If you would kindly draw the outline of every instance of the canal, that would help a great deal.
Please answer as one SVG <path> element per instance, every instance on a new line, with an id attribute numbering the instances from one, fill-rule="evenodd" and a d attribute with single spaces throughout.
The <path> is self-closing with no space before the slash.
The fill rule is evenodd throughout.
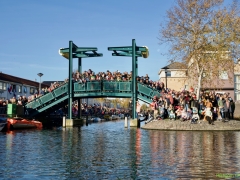
<path id="1" fill-rule="evenodd" d="M 146 130 L 134 128 L 124 128 L 124 120 L 89 124 L 90 125 L 86 126 L 62 129 L 62 128 L 45 129 L 36 131 L 28 130 L 14 131 L 10 133 L 0 133 L 0 179 L 152 179 L 179 179 L 183 178 L 190 179 L 214 179 L 224 175 L 231 174 L 240 177 L 240 132 L 232 131 L 205 132 L 169 131 Z"/>

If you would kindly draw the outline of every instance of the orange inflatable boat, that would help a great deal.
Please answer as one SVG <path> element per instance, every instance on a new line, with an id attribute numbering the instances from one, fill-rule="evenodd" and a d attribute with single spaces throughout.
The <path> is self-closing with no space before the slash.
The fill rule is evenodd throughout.
<path id="1" fill-rule="evenodd" d="M 25 129 L 34 128 L 41 129 L 42 127 L 42 123 L 40 121 L 30 120 L 24 119 L 19 117 L 16 117 L 12 118 L 8 118 L 7 121 L 8 122 L 7 127 L 8 130 L 13 129 Z"/>

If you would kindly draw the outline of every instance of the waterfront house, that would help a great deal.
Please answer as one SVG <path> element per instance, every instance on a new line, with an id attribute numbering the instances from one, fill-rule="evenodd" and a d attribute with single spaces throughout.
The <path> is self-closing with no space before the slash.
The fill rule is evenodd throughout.
<path id="1" fill-rule="evenodd" d="M 179 91 L 186 90 L 190 90 L 191 86 L 192 87 L 196 90 L 197 86 L 197 77 L 193 78 L 189 78 L 189 76 L 187 76 L 187 67 L 182 63 L 178 62 L 174 62 L 162 68 L 161 68 L 158 74 L 159 76 L 159 81 L 164 83 L 165 85 L 167 82 L 167 88 L 173 89 Z M 220 68 L 219 69 L 219 76 L 211 80 L 211 83 L 203 83 L 200 89 L 214 91 L 220 93 L 229 93 L 233 99 L 238 100 L 240 100 L 240 64 L 237 64 L 238 70 L 239 71 L 235 72 L 235 77 L 234 75 L 234 71 L 227 72 L 223 70 L 222 72 Z M 234 92 L 234 87 L 238 89 L 239 89 L 239 93 L 235 91 L 235 95 Z M 229 61 L 229 67 L 233 62 L 234 61 Z M 236 70 L 236 66 L 235 64 L 235 68 Z"/>
<path id="2" fill-rule="evenodd" d="M 174 62 L 166 66 L 161 68 L 158 73 L 159 77 L 159 82 L 163 82 L 166 86 L 167 83 L 167 88 L 173 89 L 178 91 L 182 91 L 184 89 L 188 90 L 189 89 L 187 80 L 186 71 L 187 71 L 186 66 L 182 63 L 178 62 Z"/>
<path id="3" fill-rule="evenodd" d="M 0 99 L 4 99 L 4 100 L 12 98 L 14 96 L 16 97 L 21 96 L 25 96 L 27 97 L 34 94 L 34 93 L 38 92 L 39 86 L 39 82 L 29 80 L 14 76 L 10 75 L 0 72 Z M 43 83 L 41 83 L 41 87 L 44 88 L 49 87 L 49 86 Z"/>

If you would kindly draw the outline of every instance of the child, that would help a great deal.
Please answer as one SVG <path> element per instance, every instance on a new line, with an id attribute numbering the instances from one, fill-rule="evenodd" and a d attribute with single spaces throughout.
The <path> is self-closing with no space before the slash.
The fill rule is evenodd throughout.
<path id="1" fill-rule="evenodd" d="M 212 113 L 211 108 L 209 108 L 209 107 L 205 109 L 205 118 L 209 123 L 210 124 L 214 125 L 213 122 L 213 117 Z"/>
<path id="2" fill-rule="evenodd" d="M 197 122 L 200 118 L 198 114 L 198 109 L 195 107 L 191 108 L 193 109 L 192 113 L 193 111 L 192 119 L 191 123 L 197 123 Z"/>
<path id="3" fill-rule="evenodd" d="M 190 120 L 192 117 L 192 111 L 189 107 L 187 110 L 187 120 Z"/>
<path id="4" fill-rule="evenodd" d="M 186 121 L 188 119 L 188 115 L 186 110 L 184 109 L 183 108 L 181 115 L 181 121 Z"/>
<path id="5" fill-rule="evenodd" d="M 164 119 L 165 110 L 164 105 L 160 105 L 162 106 L 159 106 L 159 115 L 160 119 Z"/>
<path id="6" fill-rule="evenodd" d="M 177 119 L 180 119 L 182 114 L 183 108 L 184 110 L 184 106 L 182 104 L 176 111 Z"/>
<path id="7" fill-rule="evenodd" d="M 174 119 L 175 121 L 175 115 L 174 108 L 171 103 L 168 108 L 168 116 L 170 120 Z"/>

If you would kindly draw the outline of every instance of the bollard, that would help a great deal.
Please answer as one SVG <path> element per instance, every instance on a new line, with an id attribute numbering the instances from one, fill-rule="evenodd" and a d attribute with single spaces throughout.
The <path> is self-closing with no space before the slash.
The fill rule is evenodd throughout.
<path id="1" fill-rule="evenodd" d="M 66 118 L 67 117 L 63 116 L 62 127 L 66 127 Z"/>
<path id="2" fill-rule="evenodd" d="M 127 117 L 125 117 L 125 128 L 128 128 L 128 124 Z"/>
<path id="3" fill-rule="evenodd" d="M 86 117 L 86 126 L 88 126 L 88 114 Z"/>
<path id="4" fill-rule="evenodd" d="M 137 128 L 140 128 L 140 119 L 138 117 L 137 122 Z"/>

